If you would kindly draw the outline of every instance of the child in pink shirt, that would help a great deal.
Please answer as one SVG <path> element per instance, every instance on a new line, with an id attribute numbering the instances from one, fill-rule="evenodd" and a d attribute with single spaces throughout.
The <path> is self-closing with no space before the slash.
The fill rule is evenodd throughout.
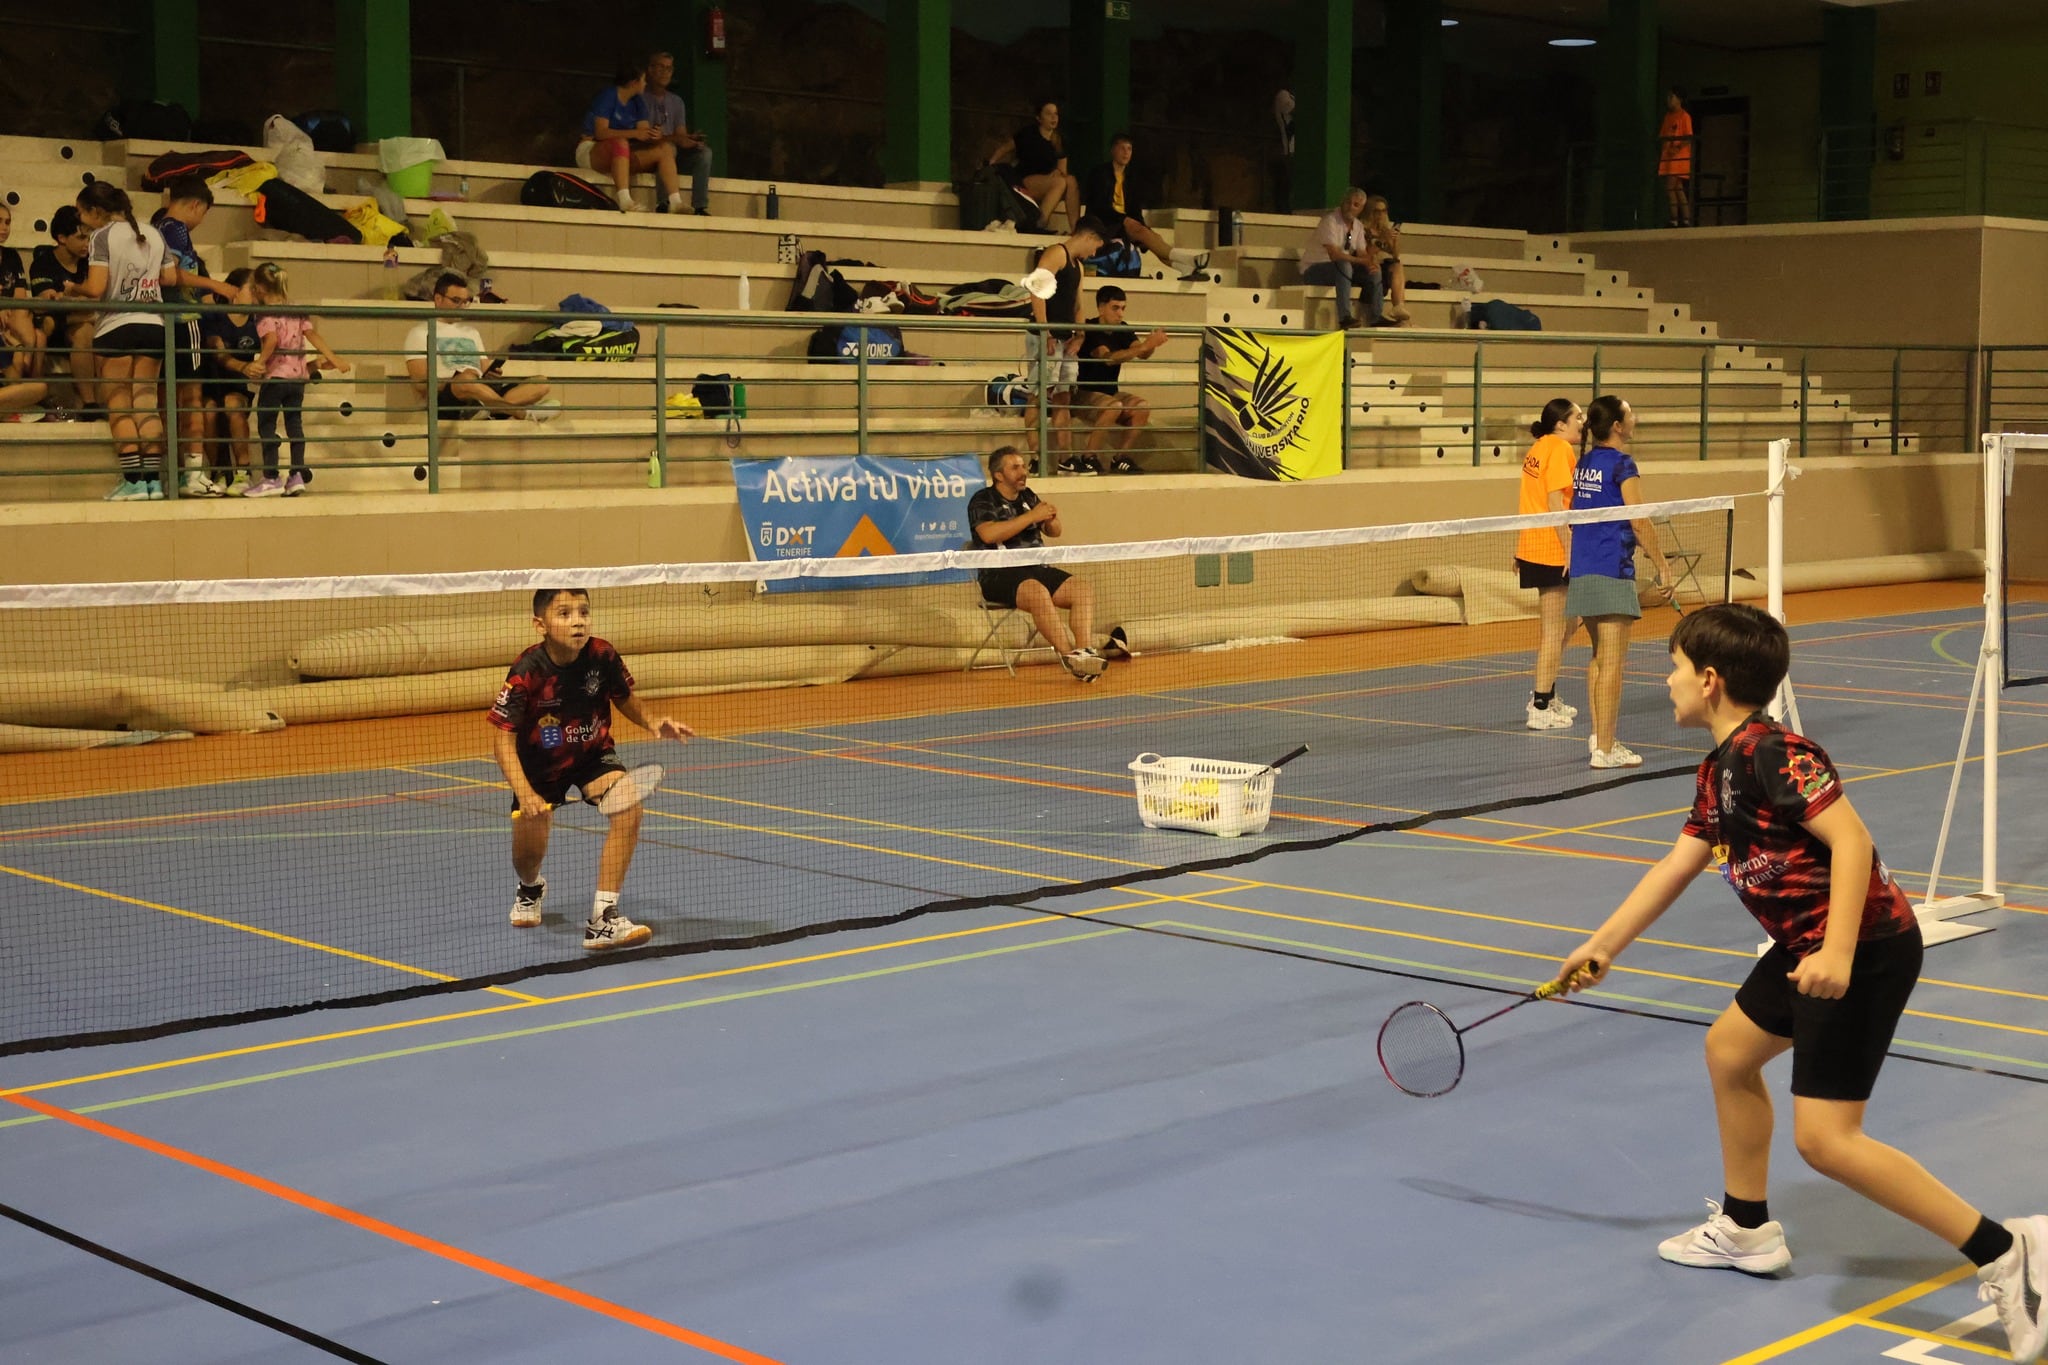
<path id="1" fill-rule="evenodd" d="M 304 390 L 310 373 L 306 351 L 309 346 L 318 352 L 328 368 L 345 371 L 350 367 L 327 348 L 309 315 L 266 313 L 256 323 L 261 346 L 257 360 L 260 387 L 256 404 L 265 465 L 264 478 L 248 489 L 246 497 L 297 496 L 309 485 L 311 474 L 306 462 L 303 417 Z M 250 280 L 252 297 L 259 305 L 274 306 L 289 303 L 285 270 L 271 262 L 258 266 Z M 290 477 L 280 482 L 278 421 L 281 414 L 291 447 Z"/>

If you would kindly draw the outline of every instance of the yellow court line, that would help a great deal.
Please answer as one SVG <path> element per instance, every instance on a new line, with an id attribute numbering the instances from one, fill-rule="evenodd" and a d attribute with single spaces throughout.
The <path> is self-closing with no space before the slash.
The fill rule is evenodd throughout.
<path id="1" fill-rule="evenodd" d="M 1037 915 L 1024 919 L 782 959 L 556 996 L 527 996 L 517 1004 L 493 1006 L 233 1048 L 0 1090 L 0 1097 L 56 1089 L 317 1044 L 338 1041 L 527 1009 L 802 965 L 882 951 L 1059 922 L 1047 916 Z M 1075 913 L 1093 915 L 1145 907 L 1167 898 L 1148 894 L 1146 899 Z"/>
<path id="2" fill-rule="evenodd" d="M 1866 1315 L 1858 1315 L 1857 1325 L 1889 1332 L 1905 1338 L 1919 1340 L 1997 1359 L 2009 1361 L 2011 1357 L 2008 1351 L 1956 1337 L 1927 1332 Z"/>
<path id="3" fill-rule="evenodd" d="M 1761 1365 L 1852 1326 L 1865 1325 L 1869 1318 L 1948 1286 L 1974 1274 L 1974 1268 L 1966 1263 L 1853 1310 L 1744 1354 L 1724 1361 L 1721 1365 Z"/>
<path id="4" fill-rule="evenodd" d="M 43 884 L 203 923 L 400 972 L 445 982 L 459 979 L 451 975 L 405 964 L 197 912 L 146 900 L 1 864 L 0 872 Z M 524 1001 L 536 998 L 502 987 L 489 987 L 483 989 Z"/>
<path id="5" fill-rule="evenodd" d="M 246 815 L 367 806 L 424 795 L 465 790 L 459 785 L 389 793 L 370 793 L 354 796 L 313 799 L 217 809 L 193 807 L 169 813 L 104 820 L 75 821 L 52 825 L 0 829 L 0 843 L 12 842 L 19 836 L 119 829 L 138 825 L 183 823 Z M 257 781 L 270 779 L 250 778 L 242 781 Z M 152 793 L 169 789 L 151 788 Z"/>

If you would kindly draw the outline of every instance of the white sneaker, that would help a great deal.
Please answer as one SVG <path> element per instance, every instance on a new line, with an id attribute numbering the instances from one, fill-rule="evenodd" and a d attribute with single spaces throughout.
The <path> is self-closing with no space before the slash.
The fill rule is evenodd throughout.
<path id="1" fill-rule="evenodd" d="M 534 423 L 545 423 L 553 419 L 560 412 L 562 405 L 560 401 L 552 398 L 542 398 L 525 408 L 525 419 Z"/>
<path id="2" fill-rule="evenodd" d="M 1106 667 L 1105 660 L 1081 648 L 1061 657 L 1061 663 L 1072 676 L 1084 682 L 1092 682 L 1102 674 Z"/>
<path id="3" fill-rule="evenodd" d="M 1605 751 L 1593 750 L 1589 762 L 1591 767 L 1597 769 L 1608 769 L 1627 768 L 1641 766 L 1643 759 L 1617 740 L 1612 747 Z"/>
<path id="4" fill-rule="evenodd" d="M 1553 698 L 1548 709 L 1563 716 L 1568 722 L 1575 719 L 1578 713 L 1578 709 L 1557 698 Z"/>
<path id="5" fill-rule="evenodd" d="M 1774 1275 L 1789 1267 L 1792 1258 L 1779 1221 L 1768 1222 L 1756 1229 L 1743 1229 L 1724 1213 L 1720 1205 L 1709 1198 L 1706 1202 L 1711 1214 L 1707 1221 L 1683 1233 L 1659 1243 L 1658 1252 L 1661 1258 L 1680 1265 L 1707 1268 L 1730 1268 L 1756 1275 Z"/>
<path id="6" fill-rule="evenodd" d="M 180 485 L 181 496 L 188 498 L 213 498 L 222 495 L 211 479 L 201 473 L 194 471 L 185 474 Z"/>
<path id="7" fill-rule="evenodd" d="M 1572 722 L 1571 717 L 1555 702 L 1544 708 L 1538 708 L 1533 701 L 1525 705 L 1525 724 L 1528 729 L 1541 731 L 1569 728 Z"/>
<path id="8" fill-rule="evenodd" d="M 1994 1304 L 2007 1335 L 2012 1359 L 2021 1365 L 2040 1360 L 2048 1344 L 2048 1318 L 2044 1318 L 2043 1299 L 2048 1293 L 2048 1216 L 2036 1215 L 2030 1217 L 2005 1220 L 2004 1225 L 2015 1237 L 2014 1247 L 1998 1260 L 1979 1269 L 1979 1299 Z"/>
<path id="9" fill-rule="evenodd" d="M 586 950 L 603 951 L 640 943 L 651 937 L 653 931 L 647 926 L 636 924 L 613 910 L 607 912 L 602 919 L 586 921 L 583 946 Z"/>
<path id="10" fill-rule="evenodd" d="M 544 882 L 530 890 L 522 885 L 518 891 L 508 921 L 515 927 L 536 927 L 542 923 L 542 905 L 547 887 Z"/>

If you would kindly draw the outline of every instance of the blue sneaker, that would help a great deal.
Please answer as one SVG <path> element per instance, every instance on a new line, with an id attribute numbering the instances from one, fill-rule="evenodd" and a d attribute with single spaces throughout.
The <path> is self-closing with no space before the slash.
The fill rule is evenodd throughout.
<path id="1" fill-rule="evenodd" d="M 109 501 L 133 501 L 148 500 L 150 496 L 150 487 L 147 481 L 124 478 L 103 499 Z"/>

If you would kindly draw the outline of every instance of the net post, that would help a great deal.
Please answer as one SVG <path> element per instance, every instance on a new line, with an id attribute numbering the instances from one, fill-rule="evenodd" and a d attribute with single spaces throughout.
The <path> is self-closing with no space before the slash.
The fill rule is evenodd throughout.
<path id="1" fill-rule="evenodd" d="M 1930 946 L 1990 931 L 1991 926 L 1959 924 L 1956 919 L 2005 904 L 1997 882 L 1997 759 L 2000 740 L 1999 695 L 2002 676 L 2001 630 L 2003 618 L 2004 472 L 2012 453 L 2006 437 L 1988 432 L 1981 436 L 1985 542 L 1985 570 L 1983 635 L 1941 825 L 1925 898 L 1914 906 L 1925 944 Z M 1983 755 L 1980 776 L 1982 786 L 1981 873 L 1976 891 L 1943 897 L 1938 895 L 1938 879 L 1968 754 L 1971 731 L 1980 700 L 1984 715 Z M 2048 440 L 2033 437 L 2033 441 L 2048 449 Z"/>
<path id="2" fill-rule="evenodd" d="M 440 459 L 441 437 L 440 428 L 438 327 L 433 311 L 429 311 L 426 322 L 426 386 L 427 490 L 431 495 L 440 492 Z"/>
<path id="3" fill-rule="evenodd" d="M 1784 502 L 1787 484 L 1801 472 L 1789 462 L 1790 439 L 1780 438 L 1770 442 L 1767 449 L 1766 530 L 1766 609 L 1781 625 L 1786 623 L 1784 600 Z M 1783 723 L 1788 719 L 1795 732 L 1800 728 L 1797 702 L 1788 673 L 1766 711 L 1772 720 Z"/>

